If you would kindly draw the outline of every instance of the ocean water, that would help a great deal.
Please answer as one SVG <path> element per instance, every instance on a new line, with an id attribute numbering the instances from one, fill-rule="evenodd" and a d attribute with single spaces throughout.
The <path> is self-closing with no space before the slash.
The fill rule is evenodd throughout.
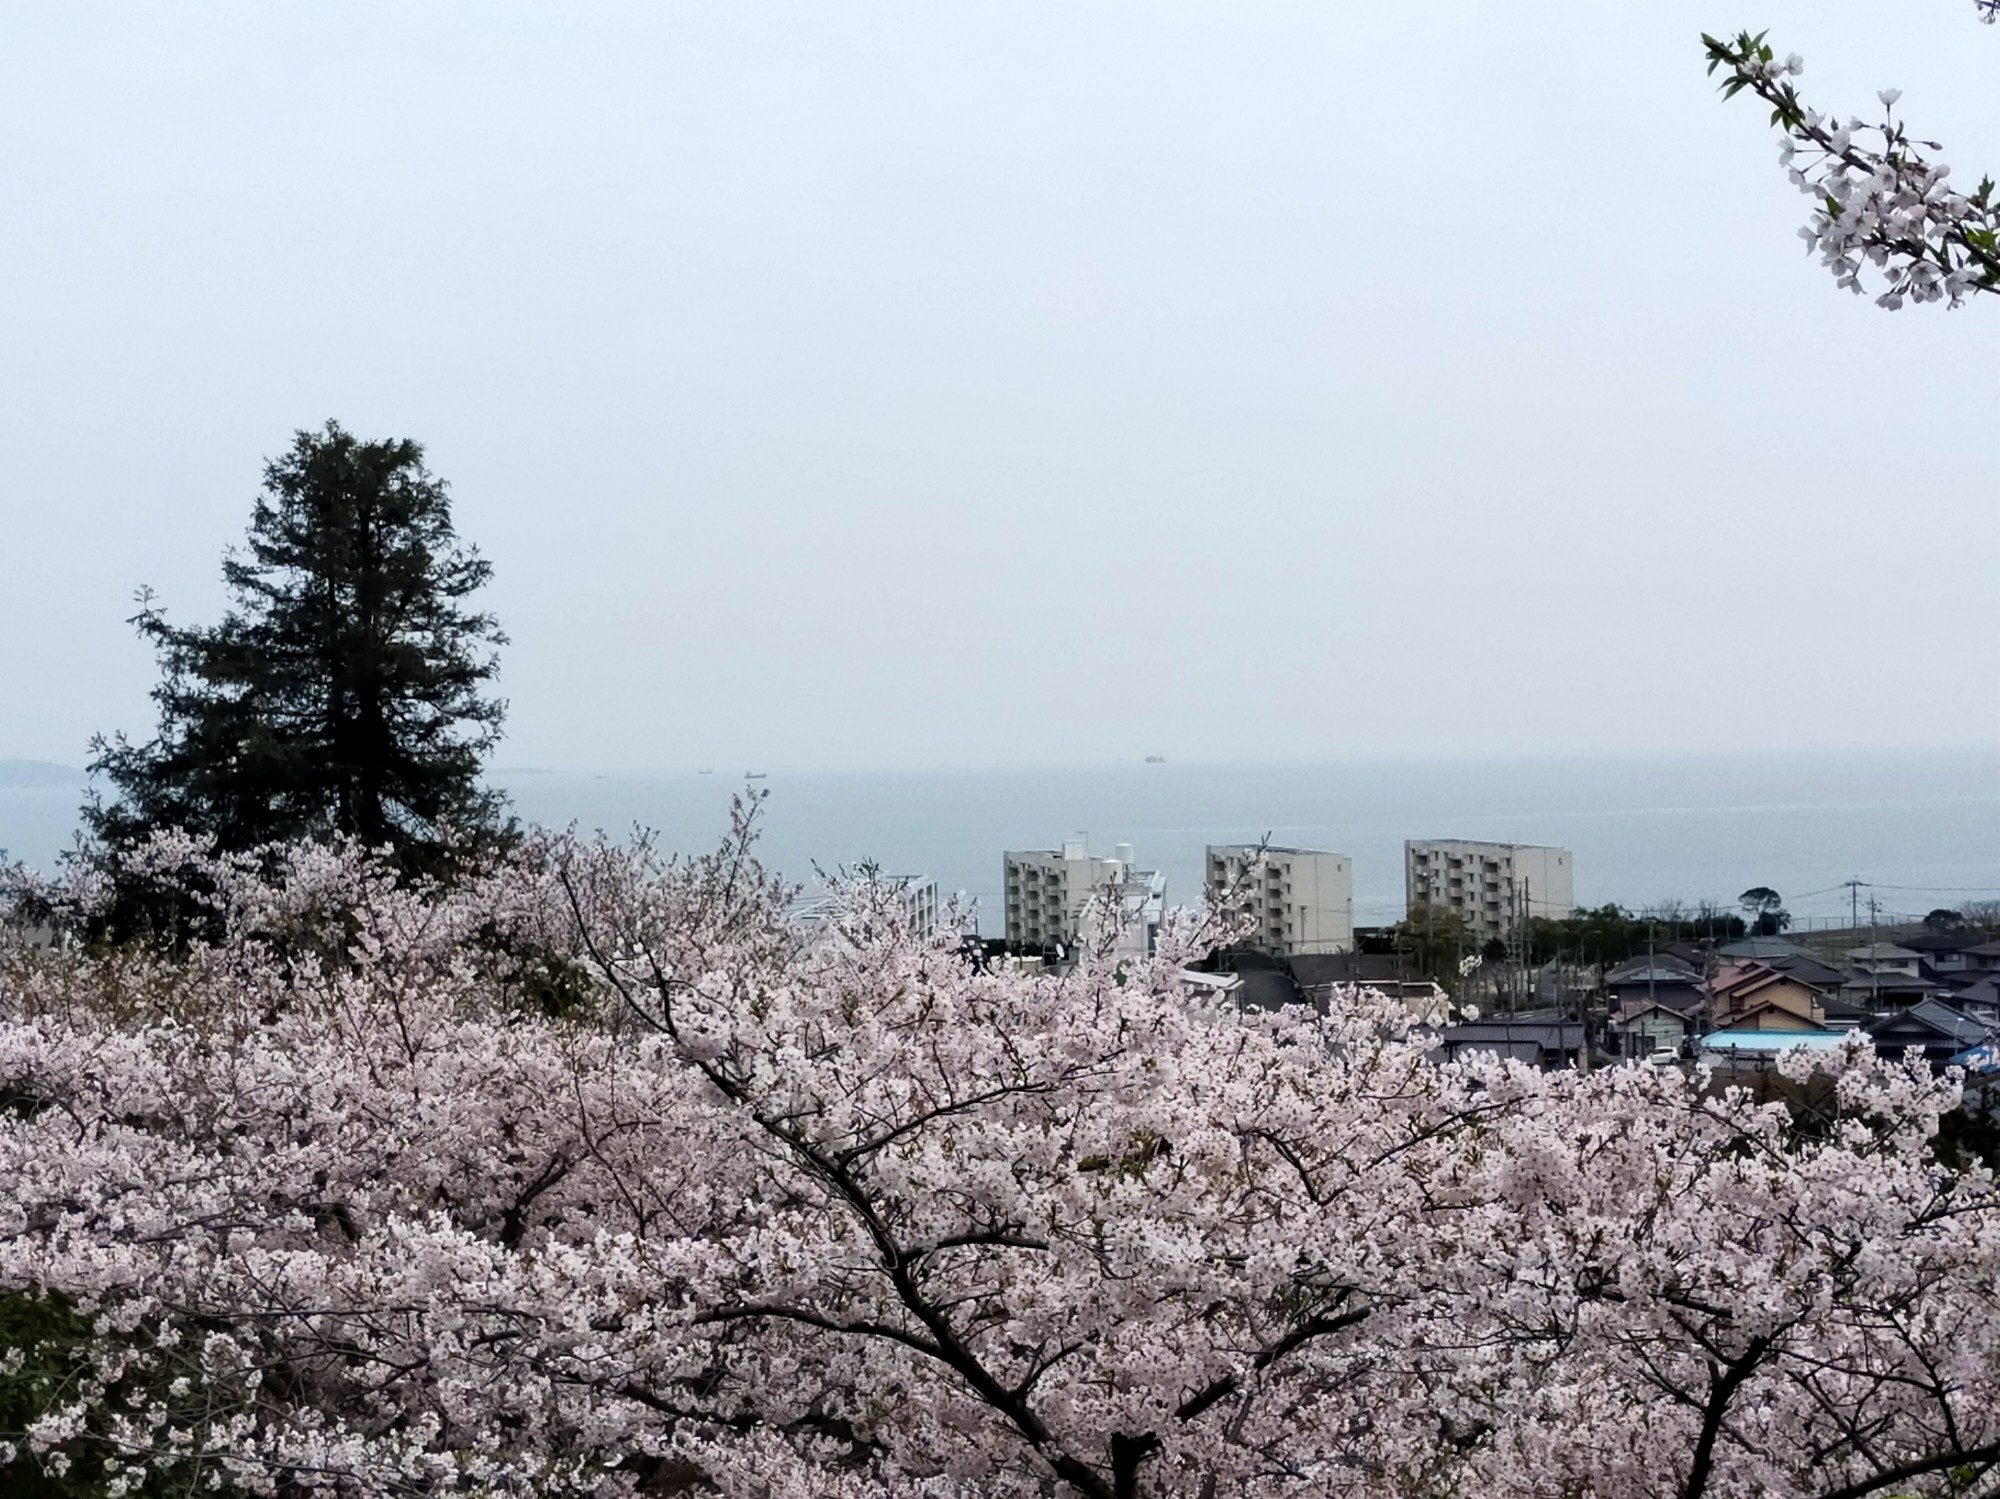
<path id="1" fill-rule="evenodd" d="M 764 781 L 763 858 L 793 879 L 810 884 L 815 871 L 872 860 L 890 872 L 924 874 L 979 901 L 985 931 L 999 931 L 1004 849 L 1055 847 L 1065 836 L 1086 832 L 1096 852 L 1129 841 L 1141 863 L 1166 873 L 1170 904 L 1199 898 L 1204 845 L 1259 839 L 1346 852 L 1354 861 L 1357 922 L 1393 921 L 1403 910 L 1402 842 L 1407 837 L 1457 837 L 1565 845 L 1574 851 L 1579 904 L 1722 901 L 1755 884 L 1780 890 L 1795 916 L 1828 922 L 1849 913 L 1848 878 L 1870 881 L 1885 914 L 1916 914 L 1969 899 L 2000 899 L 2000 751 L 1857 753 L 1823 751 L 1788 755 L 1348 763 L 1316 766 L 1115 765 L 1075 770 L 874 774 L 773 774 Z M 714 846 L 726 832 L 729 801 L 746 783 L 726 775 L 599 776 L 518 772 L 495 775 L 524 821 L 625 834 L 637 825 L 654 829 L 668 848 L 694 852 Z M 77 787 L 0 789 L 0 848 L 39 867 L 49 864 L 73 834 Z"/>

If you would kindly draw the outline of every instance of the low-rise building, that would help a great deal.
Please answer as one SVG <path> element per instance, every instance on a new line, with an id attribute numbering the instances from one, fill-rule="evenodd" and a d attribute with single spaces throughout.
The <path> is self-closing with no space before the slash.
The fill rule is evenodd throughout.
<path id="1" fill-rule="evenodd" d="M 1803 1031 L 1752 1029 L 1712 1031 L 1700 1039 L 1697 1058 L 1713 1067 L 1716 1081 L 1729 1084 L 1760 1078 L 1770 1079 L 1780 1056 L 1798 1048 L 1826 1056 L 1836 1055 L 1846 1043 L 1846 1033 L 1832 1030 Z"/>
<path id="2" fill-rule="evenodd" d="M 1900 1058 L 1912 1047 L 1918 1048 L 1934 1069 L 1940 1070 L 1968 1050 L 1988 1044 L 1995 1033 L 1988 1023 L 1936 999 L 1925 998 L 1905 1009 L 1877 1017 L 1865 1026 L 1879 1054 Z"/>
<path id="3" fill-rule="evenodd" d="M 1608 1003 L 1614 1011 L 1656 1004 L 1683 1014 L 1699 1008 L 1704 996 L 1702 970 L 1676 956 L 1658 955 L 1637 957 L 1608 969 L 1603 978 L 1603 986 Z"/>
<path id="4" fill-rule="evenodd" d="M 1714 1030 L 1766 1030 L 1817 1031 L 1826 1028 L 1826 1016 L 1819 992 L 1797 978 L 1761 964 L 1752 963 L 1723 969 L 1710 983 L 1710 1018 Z"/>
<path id="5" fill-rule="evenodd" d="M 1952 1007 L 1989 1025 L 2000 1027 L 2000 980 L 1992 976 L 1986 976 L 1952 994 L 1948 1001 Z"/>
<path id="6" fill-rule="evenodd" d="M 1948 931 L 1927 931 L 1898 940 L 1898 946 L 1920 955 L 1931 976 L 1947 981 L 1953 975 L 1976 970 L 1977 965 L 1969 955 L 1972 950 L 1985 945 L 1985 937 L 1979 930 L 1967 927 Z"/>
<path id="7" fill-rule="evenodd" d="M 1085 835 L 1077 835 L 1051 851 L 1007 851 L 1004 856 L 1005 922 L 1008 942 L 1022 947 L 1069 950 L 1081 942 L 1095 942 L 1104 934 L 1096 928 L 1091 912 L 1094 899 L 1111 911 L 1119 926 L 1113 941 L 1114 951 L 1136 954 L 1152 953 L 1164 912 L 1165 877 L 1162 873 L 1137 869 L 1131 845 L 1120 843 L 1109 857 L 1090 854 Z"/>
<path id="8" fill-rule="evenodd" d="M 1586 1045 L 1584 1026 L 1578 1022 L 1553 1020 L 1484 1020 L 1441 1027 L 1431 1056 L 1438 1061 L 1453 1061 L 1476 1052 L 1487 1052 L 1545 1070 L 1579 1067 Z"/>
<path id="9" fill-rule="evenodd" d="M 1285 957 L 1349 952 L 1354 945 L 1351 861 L 1344 855 L 1327 851 L 1239 844 L 1206 848 L 1206 883 L 1210 902 L 1219 902 L 1233 891 L 1247 902 L 1248 914 L 1258 923 L 1246 943 L 1264 952 Z"/>
<path id="10" fill-rule="evenodd" d="M 1306 999 L 1324 1014 L 1346 989 L 1371 989 L 1398 1000 L 1420 1013 L 1430 1014 L 1447 996 L 1436 982 L 1411 968 L 1403 955 L 1348 952 L 1335 954 L 1307 954 L 1289 959 L 1289 966 Z"/>
<path id="11" fill-rule="evenodd" d="M 1458 915 L 1476 941 L 1513 936 L 1532 918 L 1564 919 L 1574 911 L 1573 855 L 1565 848 L 1458 840 L 1408 840 L 1405 844 L 1407 909 L 1414 914 L 1428 907 Z"/>
<path id="12" fill-rule="evenodd" d="M 1630 1058 L 1644 1058 L 1661 1051 L 1678 1050 L 1698 1030 L 1698 1009 L 1675 1009 L 1663 1003 L 1649 1003 L 1642 1000 L 1613 1012 L 1608 1027 L 1617 1038 L 1621 1055 Z"/>
<path id="13" fill-rule="evenodd" d="M 1866 1007 L 1872 1012 L 1905 1008 L 1946 992 L 1945 986 L 1933 979 L 1896 968 L 1872 969 L 1855 968 L 1848 973 L 1839 989 L 1840 996 L 1850 1003 Z"/>
<path id="14" fill-rule="evenodd" d="M 1849 949 L 1847 956 L 1852 969 L 1868 973 L 1919 977 L 1923 975 L 1922 956 L 1919 952 L 1897 944 L 1885 942 L 1873 942 Z"/>

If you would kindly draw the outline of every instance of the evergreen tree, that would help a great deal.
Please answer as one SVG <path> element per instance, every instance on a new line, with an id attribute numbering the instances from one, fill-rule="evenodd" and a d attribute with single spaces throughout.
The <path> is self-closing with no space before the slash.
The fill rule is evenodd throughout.
<path id="1" fill-rule="evenodd" d="M 213 628 L 175 628 L 143 593 L 135 625 L 160 653 L 159 732 L 150 744 L 97 738 L 92 769 L 115 789 L 115 801 L 93 798 L 84 815 L 109 858 L 155 830 L 177 826 L 208 837 L 226 851 L 282 840 L 348 835 L 395 851 L 406 870 L 439 871 L 459 852 L 509 835 L 501 796 L 478 783 L 480 759 L 498 739 L 505 705 L 484 692 L 495 676 L 502 635 L 493 616 L 466 607 L 492 569 L 453 532 L 446 485 L 424 468 L 422 448 L 412 440 L 360 441 L 331 421 L 322 432 L 299 432 L 289 452 L 268 464 L 243 551 L 226 555 L 223 572 L 234 604 Z"/>

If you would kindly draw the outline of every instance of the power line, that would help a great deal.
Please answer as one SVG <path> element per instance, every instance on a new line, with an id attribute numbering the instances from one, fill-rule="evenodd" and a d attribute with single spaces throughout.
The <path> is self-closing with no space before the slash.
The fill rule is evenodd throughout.
<path id="1" fill-rule="evenodd" d="M 1899 890 L 1922 893 L 1945 893 L 1991 895 L 2000 895 L 2000 890 L 1992 887 L 1945 887 L 1911 886 L 1870 882 L 1864 882 L 1877 889 Z"/>

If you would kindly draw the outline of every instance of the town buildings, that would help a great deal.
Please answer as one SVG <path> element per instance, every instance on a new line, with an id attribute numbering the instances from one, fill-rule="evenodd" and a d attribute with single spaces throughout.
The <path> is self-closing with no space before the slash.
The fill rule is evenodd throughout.
<path id="1" fill-rule="evenodd" d="M 1602 983 L 1611 1034 L 1617 1036 L 1622 1054 L 1641 1058 L 1664 1050 L 1676 1050 L 1700 1029 L 1707 996 L 1703 968 L 1678 952 L 1658 952 L 1630 960 L 1606 970 Z"/>
<path id="2" fill-rule="evenodd" d="M 1164 913 L 1165 875 L 1137 868 L 1131 844 L 1118 844 L 1109 858 L 1089 853 L 1086 836 L 1078 835 L 1051 851 L 1009 851 L 1004 854 L 1005 930 L 1010 945 L 1066 951 L 1080 942 L 1095 942 L 1105 935 L 1091 911 L 1093 898 L 1102 897 L 1114 904 L 1118 928 L 1113 951 L 1143 954 L 1152 952 Z"/>
<path id="3" fill-rule="evenodd" d="M 1431 1055 L 1442 1061 L 1456 1060 L 1474 1052 L 1488 1052 L 1541 1069 L 1579 1066 L 1587 1043 L 1585 1026 L 1579 1022 L 1547 1019 L 1479 1021 L 1446 1026 L 1438 1033 L 1438 1044 Z"/>
<path id="4" fill-rule="evenodd" d="M 871 879 L 906 921 L 912 934 L 929 938 L 937 929 L 945 909 L 936 881 L 929 876 L 876 874 Z M 839 911 L 839 902 L 823 895 L 794 905 L 789 914 L 794 923 L 804 926 L 814 926 L 832 919 Z"/>
<path id="5" fill-rule="evenodd" d="M 1237 844 L 1206 847 L 1206 886 L 1212 904 L 1234 890 L 1247 897 L 1249 913 L 1258 923 L 1247 944 L 1273 955 L 1286 957 L 1350 952 L 1354 945 L 1352 866 L 1346 855 L 1316 850 Z"/>
<path id="6" fill-rule="evenodd" d="M 1742 1031 L 1759 1030 L 1811 1031 L 1827 1029 L 1822 992 L 1793 975 L 1754 961 L 1723 969 L 1710 981 L 1710 1024 L 1714 1030 Z"/>
<path id="7" fill-rule="evenodd" d="M 1574 908 L 1573 855 L 1565 848 L 1456 840 L 1409 840 L 1405 845 L 1407 909 L 1413 914 L 1427 908 L 1459 916 L 1475 940 L 1510 939 L 1533 917 L 1558 919 L 1569 916 Z"/>

